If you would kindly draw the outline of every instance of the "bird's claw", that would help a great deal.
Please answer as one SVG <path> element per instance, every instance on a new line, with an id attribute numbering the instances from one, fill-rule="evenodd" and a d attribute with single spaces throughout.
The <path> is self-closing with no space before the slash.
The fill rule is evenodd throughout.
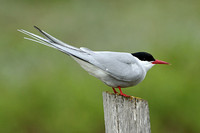
<path id="1" fill-rule="evenodd" d="M 112 88 L 115 94 L 118 94 L 125 97 L 132 97 L 129 95 L 127 95 L 122 92 L 121 87 L 118 87 L 120 91 L 120 93 L 117 92 L 113 86 Z"/>

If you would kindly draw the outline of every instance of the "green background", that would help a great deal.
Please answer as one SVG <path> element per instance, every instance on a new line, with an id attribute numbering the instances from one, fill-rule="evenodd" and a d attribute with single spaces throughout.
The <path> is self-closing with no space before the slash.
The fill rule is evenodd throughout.
<path id="1" fill-rule="evenodd" d="M 61 40 L 76 47 L 84 46 L 94 50 L 102 50 L 128 52 L 146 51 L 152 53 L 155 58 L 166 61 L 173 65 L 157 65 L 149 71 L 144 81 L 138 85 L 127 89 L 123 89 L 124 93 L 140 97 L 147 100 L 149 102 L 152 133 L 200 133 L 200 91 L 199 86 L 200 70 L 200 2 L 196 0 L 170 0 L 166 1 L 156 0 L 122 0 L 59 0 L 55 1 L 51 0 L 1 0 L 0 9 L 0 133 L 104 133 L 104 126 L 102 96 L 102 91 L 108 91 L 113 92 L 111 88 L 105 85 L 97 79 L 89 75 L 72 59 L 64 54 L 48 47 L 23 39 L 24 35 L 18 32 L 17 29 L 25 29 L 34 33 L 39 33 L 32 27 L 35 25 Z"/>

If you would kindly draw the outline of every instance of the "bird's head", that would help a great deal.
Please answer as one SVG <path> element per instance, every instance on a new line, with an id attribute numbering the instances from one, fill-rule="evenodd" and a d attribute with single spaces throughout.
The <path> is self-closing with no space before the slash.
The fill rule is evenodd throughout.
<path id="1" fill-rule="evenodd" d="M 158 60 L 157 60 L 150 54 L 146 52 L 138 52 L 136 53 L 132 53 L 132 55 L 137 58 L 138 58 L 141 63 L 147 71 L 153 66 L 156 64 L 170 64 L 164 61 Z"/>

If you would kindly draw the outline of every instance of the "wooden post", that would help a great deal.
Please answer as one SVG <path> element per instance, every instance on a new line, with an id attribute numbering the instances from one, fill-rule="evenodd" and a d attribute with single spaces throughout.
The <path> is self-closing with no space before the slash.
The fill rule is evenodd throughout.
<path id="1" fill-rule="evenodd" d="M 151 133 L 150 125 L 150 121 L 149 112 L 148 102 L 142 99 L 133 97 L 128 98 L 120 95 L 107 92 L 103 92 L 103 101 L 104 111 L 105 129 L 105 133 Z"/>

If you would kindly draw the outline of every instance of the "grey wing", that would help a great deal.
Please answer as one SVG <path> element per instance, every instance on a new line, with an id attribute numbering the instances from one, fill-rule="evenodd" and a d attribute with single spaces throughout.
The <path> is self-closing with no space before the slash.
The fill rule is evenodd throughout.
<path id="1" fill-rule="evenodd" d="M 99 64 L 94 58 L 95 53 L 91 50 L 87 48 L 81 47 L 82 48 L 77 48 L 73 46 L 67 44 L 59 40 L 42 30 L 35 26 L 34 26 L 45 38 L 42 37 L 27 31 L 22 29 L 18 30 L 18 31 L 23 33 L 31 37 L 32 38 L 23 37 L 26 39 L 42 44 L 56 49 L 68 55 L 73 57 L 73 59 L 74 59 L 87 71 L 85 67 L 82 64 L 84 63 L 78 61 L 81 60 L 88 63 L 93 65 L 103 70 L 103 66 L 99 65 Z"/>
<path id="2" fill-rule="evenodd" d="M 113 52 L 95 52 L 94 58 L 95 60 L 98 64 L 94 64 L 104 70 L 113 77 L 119 80 L 126 81 L 130 81 L 137 80 L 140 76 L 142 69 L 141 70 L 136 62 L 136 59 L 130 54 L 129 53 Z"/>
<path id="3" fill-rule="evenodd" d="M 45 45 L 56 49 L 66 54 L 74 57 L 84 61 L 97 67 L 101 69 L 111 76 L 119 80 L 130 81 L 133 79 L 137 78 L 139 72 L 133 70 L 137 70 L 138 65 L 134 64 L 134 61 L 128 56 L 131 56 L 127 53 L 109 52 L 95 52 L 86 48 L 82 47 L 80 49 L 67 44 L 59 40 L 52 36 L 35 26 L 34 26 L 45 38 L 39 36 L 22 29 L 18 30 L 19 31 L 33 38 L 24 38 L 44 45 Z M 134 75 L 131 74 L 134 72 Z"/>

